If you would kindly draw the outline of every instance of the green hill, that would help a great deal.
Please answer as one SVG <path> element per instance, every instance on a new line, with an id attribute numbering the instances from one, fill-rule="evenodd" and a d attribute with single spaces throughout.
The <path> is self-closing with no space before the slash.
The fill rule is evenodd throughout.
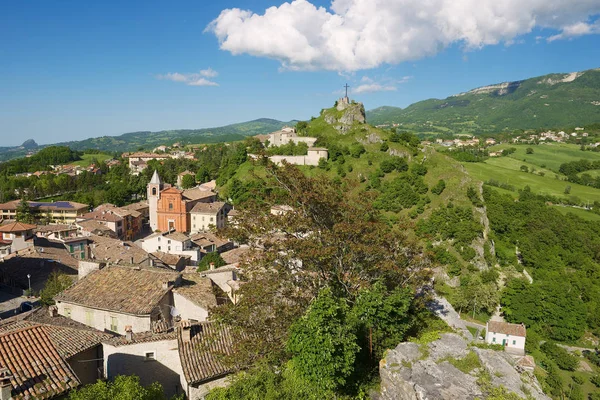
<path id="1" fill-rule="evenodd" d="M 58 145 L 67 145 L 74 150 L 95 149 L 106 151 L 133 151 L 140 148 L 151 149 L 160 145 L 170 145 L 177 142 L 184 144 L 192 144 L 225 142 L 239 140 L 245 137 L 269 133 L 290 124 L 295 124 L 295 121 L 285 122 L 272 119 L 263 118 L 251 121 L 213 128 L 195 129 L 169 130 L 154 132 L 147 131 L 126 133 L 119 136 L 106 136 L 78 141 L 65 142 Z"/>
<path id="2" fill-rule="evenodd" d="M 63 142 L 56 145 L 69 147 L 74 150 L 96 149 L 107 152 L 117 152 L 134 151 L 141 148 L 150 149 L 162 145 L 171 145 L 177 142 L 184 144 L 195 144 L 224 142 L 240 140 L 248 136 L 273 132 L 287 125 L 295 125 L 296 121 L 285 122 L 272 119 L 262 118 L 251 121 L 233 124 L 221 127 L 198 129 L 167 130 L 155 132 L 145 131 L 127 133 L 117 136 L 105 136 L 76 141 Z M 38 146 L 33 140 L 28 140 L 23 145 L 16 147 L 0 147 L 0 162 L 23 156 L 30 150 L 46 147 L 51 145 Z"/>
<path id="3" fill-rule="evenodd" d="M 396 123 L 405 128 L 424 133 L 444 133 L 442 132 L 477 134 L 512 130 L 582 126 L 600 122 L 600 68 L 569 74 L 551 74 L 519 81 L 496 84 L 475 89 L 443 99 L 429 99 L 415 103 L 404 109 L 393 107 L 381 107 L 367 112 L 367 121 L 374 125 L 391 124 Z"/>

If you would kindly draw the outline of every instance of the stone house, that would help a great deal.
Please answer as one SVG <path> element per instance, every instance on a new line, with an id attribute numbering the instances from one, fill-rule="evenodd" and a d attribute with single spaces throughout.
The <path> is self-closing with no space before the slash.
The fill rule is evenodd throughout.
<path id="1" fill-rule="evenodd" d="M 280 146 L 285 145 L 291 142 L 295 143 L 296 145 L 300 143 L 306 143 L 308 147 L 312 147 L 317 140 L 317 138 L 311 137 L 302 137 L 298 136 L 295 128 L 291 127 L 284 127 L 279 131 L 273 132 L 268 135 L 269 147 L 274 146 Z"/>
<path id="2" fill-rule="evenodd" d="M 172 292 L 173 287 L 181 282 L 181 274 L 172 271 L 156 268 L 142 268 L 119 266 L 109 266 L 90 273 L 55 298 L 59 314 L 99 330 L 117 333 L 122 335 L 126 333 L 125 327 L 129 326 L 136 332 L 142 332 L 151 331 L 154 325 L 162 321 L 171 322 Z"/>
<path id="3" fill-rule="evenodd" d="M 227 239 L 224 239 L 212 233 L 208 232 L 204 232 L 191 235 L 191 239 L 193 243 L 200 247 L 200 251 L 204 254 L 212 252 L 216 252 L 220 253 L 228 251 L 234 248 L 233 242 Z"/>
<path id="4" fill-rule="evenodd" d="M 207 231 L 215 228 L 218 229 L 224 228 L 226 219 L 225 212 L 225 202 L 213 202 L 211 203 L 197 203 L 190 212 L 191 220 L 191 227 L 190 231 L 192 234 Z"/>
<path id="5" fill-rule="evenodd" d="M 116 233 L 117 237 L 126 240 L 132 240 L 141 233 L 143 225 L 143 214 L 133 208 L 119 207 L 107 203 L 99 206 L 92 212 L 82 215 L 78 220 L 79 222 L 87 220 L 94 220 L 104 224 Z"/>
<path id="6" fill-rule="evenodd" d="M 183 394 L 190 400 L 200 400 L 213 388 L 227 386 L 226 376 L 234 371 L 222 363 L 220 356 L 224 354 L 229 355 L 233 354 L 233 341 L 227 330 L 207 322 L 194 324 L 185 319 L 173 326 L 161 331 L 138 333 L 130 329 L 125 336 L 106 340 L 103 344 L 105 370 L 108 379 L 112 379 L 120 374 L 134 374 L 140 376 L 141 384 L 146 385 L 156 382 L 161 383 L 167 396 Z"/>
<path id="7" fill-rule="evenodd" d="M 521 355 L 525 355 L 526 328 L 524 324 L 515 324 L 497 321 L 489 321 L 486 325 L 486 335 L 485 339 L 487 344 L 499 344 L 503 346 L 507 352 Z"/>

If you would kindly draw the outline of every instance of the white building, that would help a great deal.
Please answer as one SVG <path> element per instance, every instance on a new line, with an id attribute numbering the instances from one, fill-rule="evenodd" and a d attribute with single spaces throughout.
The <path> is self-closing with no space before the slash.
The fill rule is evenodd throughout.
<path id="1" fill-rule="evenodd" d="M 295 128 L 289 127 L 284 127 L 279 131 L 273 132 L 268 135 L 269 147 L 274 146 L 280 146 L 285 145 L 291 142 L 295 143 L 296 145 L 300 143 L 306 143 L 308 147 L 312 147 L 317 140 L 317 138 L 311 137 L 301 137 L 297 135 Z"/>
<path id="2" fill-rule="evenodd" d="M 226 218 L 225 215 L 225 202 L 214 202 L 212 203 L 197 203 L 192 209 L 190 213 L 191 215 L 191 234 L 210 230 L 215 228 L 220 229 L 224 227 Z"/>
<path id="3" fill-rule="evenodd" d="M 300 165 L 308 165 L 317 166 L 321 158 L 327 160 L 328 156 L 328 150 L 324 148 L 309 148 L 306 156 L 285 156 L 277 155 L 269 157 L 270 160 L 277 165 L 281 165 L 284 160 L 289 164 Z"/>
<path id="4" fill-rule="evenodd" d="M 162 232 L 156 233 L 144 239 L 142 243 L 142 249 L 149 253 L 162 252 L 162 253 L 186 256 L 189 256 L 192 262 L 197 263 L 201 257 L 201 253 L 199 249 L 186 234 L 179 232 L 172 231 L 170 232 Z"/>
<path id="5" fill-rule="evenodd" d="M 486 336 L 485 341 L 489 344 L 498 344 L 503 346 L 507 352 L 523 355 L 525 354 L 526 328 L 524 324 L 514 324 L 496 321 L 489 321 L 486 325 Z"/>

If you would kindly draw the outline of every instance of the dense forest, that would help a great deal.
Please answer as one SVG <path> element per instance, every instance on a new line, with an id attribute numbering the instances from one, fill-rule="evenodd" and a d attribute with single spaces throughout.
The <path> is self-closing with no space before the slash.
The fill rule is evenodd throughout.
<path id="1" fill-rule="evenodd" d="M 587 330 L 600 335 L 600 315 L 597 311 L 600 306 L 600 224 L 571 215 L 566 216 L 545 204 L 545 199 L 526 190 L 521 191 L 517 202 L 509 195 L 500 195 L 492 189 L 485 189 L 484 195 L 492 230 L 495 236 L 498 253 L 508 254 L 518 252 L 519 265 L 527 270 L 534 280 L 531 285 L 525 279 L 516 278 L 508 281 L 501 300 L 505 315 L 512 322 L 524 323 L 546 338 L 562 341 L 578 341 Z"/>

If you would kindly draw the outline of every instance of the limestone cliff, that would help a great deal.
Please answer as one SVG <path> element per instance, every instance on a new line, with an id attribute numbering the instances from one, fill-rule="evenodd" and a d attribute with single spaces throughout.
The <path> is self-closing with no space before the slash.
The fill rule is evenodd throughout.
<path id="1" fill-rule="evenodd" d="M 401 343 L 393 350 L 389 350 L 380 364 L 381 388 L 379 393 L 373 394 L 373 400 L 467 400 L 484 399 L 493 392 L 504 391 L 515 394 L 523 398 L 532 398 L 538 400 L 550 400 L 541 390 L 538 382 L 531 372 L 518 372 L 514 365 L 516 360 L 506 352 L 469 346 L 468 342 L 462 336 L 448 332 L 429 344 Z"/>
<path id="2" fill-rule="evenodd" d="M 366 120 L 366 115 L 364 105 L 361 103 L 357 103 L 349 100 L 347 97 L 339 99 L 335 108 L 323 111 L 323 115 L 326 122 L 334 127 L 339 132 L 343 134 L 347 134 L 354 124 L 365 124 Z"/>

